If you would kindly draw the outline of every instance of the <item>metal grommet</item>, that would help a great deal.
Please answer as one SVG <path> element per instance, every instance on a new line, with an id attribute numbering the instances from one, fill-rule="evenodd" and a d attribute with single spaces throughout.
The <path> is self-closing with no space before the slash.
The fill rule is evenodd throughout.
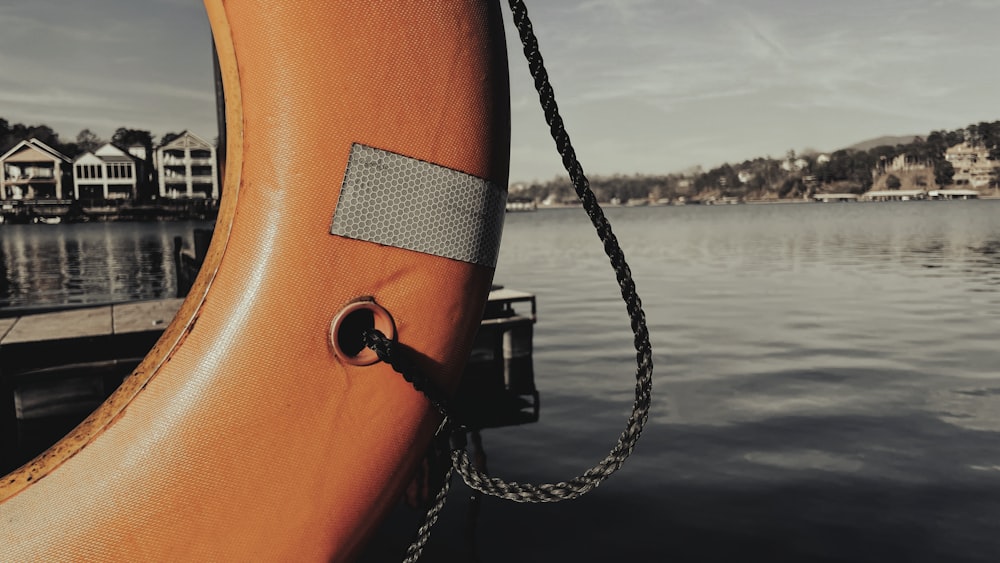
<path id="1" fill-rule="evenodd" d="M 330 327 L 329 338 L 334 354 L 347 364 L 358 366 L 367 366 L 379 361 L 377 354 L 365 345 L 363 337 L 364 331 L 373 328 L 378 330 L 391 340 L 396 338 L 395 324 L 390 314 L 370 297 L 363 297 L 349 303 L 335 315 Z"/>

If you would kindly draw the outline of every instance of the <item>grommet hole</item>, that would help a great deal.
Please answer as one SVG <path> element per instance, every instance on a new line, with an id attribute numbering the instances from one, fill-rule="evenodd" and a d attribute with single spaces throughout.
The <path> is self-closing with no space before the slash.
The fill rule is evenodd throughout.
<path id="1" fill-rule="evenodd" d="M 367 330 L 376 329 L 391 340 L 396 338 L 395 325 L 390 314 L 370 297 L 363 297 L 348 303 L 335 316 L 330 326 L 329 341 L 335 355 L 342 361 L 350 365 L 365 366 L 373 364 L 379 361 L 377 354 L 365 345 L 364 335 Z"/>
<path id="2" fill-rule="evenodd" d="M 375 322 L 374 313 L 368 309 L 357 309 L 344 317 L 335 336 L 339 348 L 346 357 L 356 357 L 366 348 L 363 337 L 365 331 L 375 328 Z"/>

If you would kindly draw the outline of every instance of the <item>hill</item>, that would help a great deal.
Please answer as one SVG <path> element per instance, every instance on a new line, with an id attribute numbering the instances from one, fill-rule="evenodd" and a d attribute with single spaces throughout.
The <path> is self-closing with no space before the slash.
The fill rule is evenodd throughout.
<path id="1" fill-rule="evenodd" d="M 921 137 L 918 135 L 905 135 L 903 136 L 883 136 L 859 142 L 844 148 L 845 149 L 851 149 L 861 151 L 867 151 L 880 146 L 886 146 L 907 145 L 911 143 L 916 139 Z"/>

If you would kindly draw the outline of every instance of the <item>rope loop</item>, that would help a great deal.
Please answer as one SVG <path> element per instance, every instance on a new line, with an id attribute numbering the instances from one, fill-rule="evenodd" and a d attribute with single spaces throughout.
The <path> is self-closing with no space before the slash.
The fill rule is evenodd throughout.
<path id="1" fill-rule="evenodd" d="M 448 396 L 435 386 L 431 380 L 405 362 L 394 343 L 376 330 L 366 331 L 364 342 L 418 390 L 423 393 L 445 419 L 439 431 L 446 430 L 451 433 L 451 465 L 444 483 L 407 553 L 406 562 L 411 563 L 418 559 L 445 500 L 452 472 L 457 471 L 469 487 L 484 494 L 522 503 L 546 503 L 574 499 L 594 489 L 620 468 L 631 454 L 648 418 L 651 401 L 653 361 L 651 345 L 644 311 L 622 249 L 591 189 L 562 120 L 529 17 L 523 0 L 508 0 L 544 115 L 559 154 L 573 184 L 574 189 L 594 227 L 615 274 L 630 321 L 636 353 L 635 395 L 633 409 L 620 436 L 608 455 L 581 475 L 563 482 L 536 485 L 505 481 L 481 472 L 471 461 L 465 447 L 465 428 L 452 422 Z"/>

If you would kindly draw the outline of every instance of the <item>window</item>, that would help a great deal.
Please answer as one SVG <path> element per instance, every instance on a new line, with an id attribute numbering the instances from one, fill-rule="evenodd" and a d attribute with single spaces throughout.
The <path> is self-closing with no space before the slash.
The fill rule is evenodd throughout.
<path id="1" fill-rule="evenodd" d="M 101 165 L 91 164 L 81 164 L 76 166 L 76 177 L 84 179 L 98 179 L 103 177 Z"/>
<path id="2" fill-rule="evenodd" d="M 133 177 L 132 168 L 131 163 L 110 163 L 108 166 L 108 177 L 115 179 L 129 179 Z"/>
<path id="3" fill-rule="evenodd" d="M 162 176 L 167 180 L 184 180 L 186 177 L 185 170 L 184 166 L 164 166 L 162 170 Z"/>
<path id="4" fill-rule="evenodd" d="M 54 172 L 52 167 L 36 166 L 31 166 L 26 169 L 27 175 L 34 178 L 54 178 Z"/>
<path id="5" fill-rule="evenodd" d="M 185 154 L 183 150 L 170 149 L 163 151 L 162 164 L 166 165 L 173 164 L 179 164 L 183 163 L 185 158 Z"/>
<path id="6" fill-rule="evenodd" d="M 103 185 L 99 185 L 83 184 L 79 186 L 79 198 L 82 200 L 86 200 L 103 199 Z"/>
<path id="7" fill-rule="evenodd" d="M 212 194 L 212 184 L 208 183 L 194 183 L 192 186 L 192 193 L 193 197 L 198 198 L 211 198 Z"/>

